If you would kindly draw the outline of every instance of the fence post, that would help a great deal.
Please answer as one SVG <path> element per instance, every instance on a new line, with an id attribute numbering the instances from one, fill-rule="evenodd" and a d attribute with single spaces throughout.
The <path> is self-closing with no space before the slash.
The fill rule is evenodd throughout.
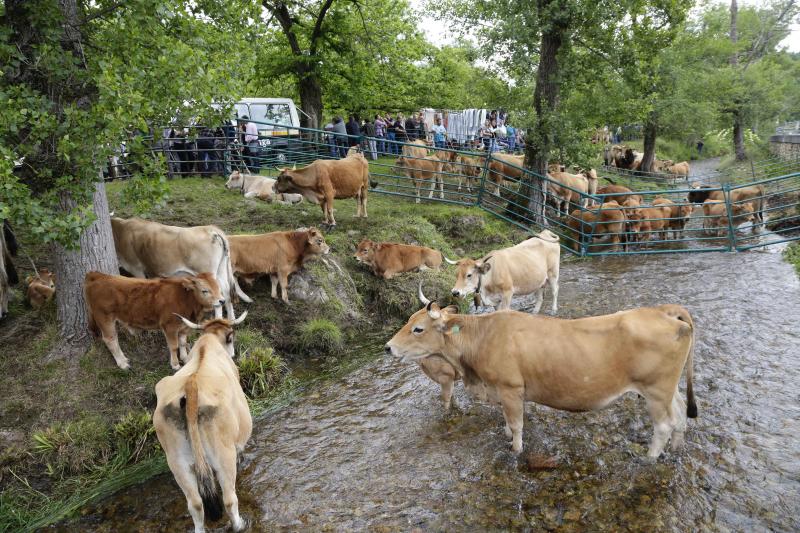
<path id="1" fill-rule="evenodd" d="M 757 181 L 756 178 L 756 171 L 755 173 L 754 163 L 752 159 L 750 159 L 751 172 L 753 180 L 753 181 Z"/>
<path id="2" fill-rule="evenodd" d="M 490 151 L 486 156 L 482 173 L 479 187 L 478 191 L 478 195 L 475 204 L 477 206 L 481 206 L 481 204 L 485 188 L 486 180 L 488 176 L 491 155 Z"/>
<path id="3" fill-rule="evenodd" d="M 729 245 L 729 251 L 736 251 L 736 244 L 735 227 L 733 223 L 732 205 L 730 198 L 730 184 L 723 184 L 722 186 L 726 209 L 728 224 L 729 237 L 728 241 Z"/>
<path id="4" fill-rule="evenodd" d="M 583 232 L 584 225 L 582 220 L 580 226 L 581 230 L 580 234 L 581 238 L 581 248 L 582 250 L 581 257 L 588 255 L 593 238 L 597 222 L 601 215 L 602 207 L 603 203 L 601 202 L 598 206 L 596 215 L 592 219 L 589 232 L 588 239 L 583 238 L 587 236 Z M 582 206 L 581 208 L 584 212 L 589 209 Z"/>

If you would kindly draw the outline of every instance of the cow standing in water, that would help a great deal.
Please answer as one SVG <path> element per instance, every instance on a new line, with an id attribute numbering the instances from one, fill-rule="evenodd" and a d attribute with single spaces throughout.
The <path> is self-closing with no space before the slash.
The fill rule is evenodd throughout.
<path id="1" fill-rule="evenodd" d="M 408 322 L 385 346 L 386 352 L 405 361 L 418 361 L 436 355 L 442 357 L 464 377 L 465 383 L 482 383 L 491 399 L 502 404 L 506 435 L 511 438 L 513 452 L 521 452 L 525 401 L 531 401 L 557 409 L 575 412 L 597 410 L 609 405 L 627 392 L 636 392 L 645 398 L 654 426 L 654 434 L 647 455 L 654 460 L 659 456 L 671 437 L 673 450 L 683 444 L 687 416 L 696 418 L 697 412 L 693 391 L 693 364 L 694 324 L 686 308 L 676 305 L 633 309 L 608 315 L 569 320 L 538 316 L 514 311 L 502 311 L 480 315 L 461 315 L 455 306 L 443 308 L 421 296 L 425 307 L 411 316 Z M 678 386 L 684 367 L 686 372 L 688 408 L 680 395 Z"/>

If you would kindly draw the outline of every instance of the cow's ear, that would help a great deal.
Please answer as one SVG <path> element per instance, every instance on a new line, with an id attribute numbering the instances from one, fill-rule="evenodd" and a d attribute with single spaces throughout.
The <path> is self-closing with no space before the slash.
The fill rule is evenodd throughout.
<path id="1" fill-rule="evenodd" d="M 477 267 L 479 273 L 482 274 L 486 274 L 491 268 L 491 264 L 487 262 L 484 262 L 484 263 Z"/>
<path id="2" fill-rule="evenodd" d="M 196 281 L 191 278 L 184 278 L 181 283 L 182 287 L 187 291 L 191 291 L 193 290 L 196 283 Z"/>

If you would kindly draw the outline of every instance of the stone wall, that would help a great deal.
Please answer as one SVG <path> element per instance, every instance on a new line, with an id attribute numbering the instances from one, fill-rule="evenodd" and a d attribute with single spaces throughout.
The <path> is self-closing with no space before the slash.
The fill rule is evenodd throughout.
<path id="1" fill-rule="evenodd" d="M 794 135 L 775 135 L 770 138 L 770 152 L 775 155 L 783 159 L 795 159 L 800 158 L 800 134 L 796 134 Z"/>

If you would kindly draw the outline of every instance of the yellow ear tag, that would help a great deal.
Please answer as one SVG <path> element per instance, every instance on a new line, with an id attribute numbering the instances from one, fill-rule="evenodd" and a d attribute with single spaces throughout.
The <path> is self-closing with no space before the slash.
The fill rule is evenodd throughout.
<path id="1" fill-rule="evenodd" d="M 451 333 L 455 334 L 459 333 L 460 329 L 460 326 L 458 325 L 456 325 L 451 328 Z"/>

